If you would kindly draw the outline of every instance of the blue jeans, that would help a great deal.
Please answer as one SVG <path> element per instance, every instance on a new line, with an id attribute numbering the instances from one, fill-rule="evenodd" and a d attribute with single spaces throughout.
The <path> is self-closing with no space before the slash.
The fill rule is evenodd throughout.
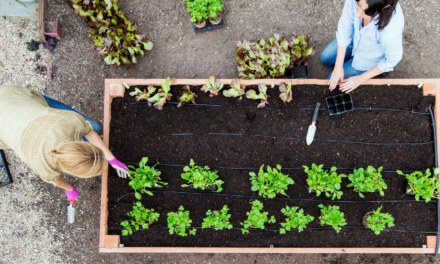
<path id="1" fill-rule="evenodd" d="M 85 120 L 89 122 L 92 126 L 93 129 L 97 134 L 101 129 L 98 123 L 81 113 L 74 109 L 58 101 L 48 97 L 44 95 L 42 95 L 44 99 L 45 99 L 49 106 L 56 109 L 73 111 L 79 114 L 84 117 Z M 82 140 L 87 141 L 85 137 L 82 137 Z"/>
<path id="2" fill-rule="evenodd" d="M 335 39 L 329 44 L 327 46 L 322 52 L 320 58 L 322 64 L 328 67 L 334 67 L 336 61 L 338 45 L 337 44 L 337 40 Z M 352 63 L 353 59 L 352 55 L 353 45 L 353 41 L 351 44 L 347 46 L 343 67 L 344 71 L 344 79 L 364 73 L 366 71 L 359 71 L 352 67 Z M 330 79 L 333 72 L 326 78 Z"/>

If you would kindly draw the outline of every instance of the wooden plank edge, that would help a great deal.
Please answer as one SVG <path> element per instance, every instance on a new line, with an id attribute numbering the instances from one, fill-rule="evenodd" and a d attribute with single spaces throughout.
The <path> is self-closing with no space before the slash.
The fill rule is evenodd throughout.
<path id="1" fill-rule="evenodd" d="M 124 97 L 125 91 L 125 87 L 121 84 L 110 84 L 110 96 L 111 98 L 120 97 Z"/>
<path id="2" fill-rule="evenodd" d="M 423 95 L 426 96 L 436 96 L 437 92 L 437 84 L 433 83 L 428 83 L 430 84 L 424 84 L 423 87 Z"/>
<path id="3" fill-rule="evenodd" d="M 121 247 L 119 248 L 100 248 L 99 253 L 230 253 L 237 254 L 242 253 L 287 254 L 291 253 L 300 254 L 375 254 L 435 254 L 435 248 L 239 248 L 217 247 L 196 247 L 192 248 L 184 247 Z"/>
<path id="4" fill-rule="evenodd" d="M 39 14 L 39 18 L 38 23 L 39 21 L 38 30 L 40 39 L 45 40 L 44 29 L 44 21 L 46 21 L 47 9 L 47 0 L 39 0 L 39 10 L 38 8 Z"/>
<path id="5" fill-rule="evenodd" d="M 434 108 L 434 116 L 436 127 L 435 125 L 436 130 L 437 150 L 437 163 L 439 167 L 440 165 L 440 156 L 438 152 L 440 151 L 440 84 L 437 84 L 436 87 L 435 103 Z M 439 173 L 439 177 L 440 179 L 440 175 Z"/>
<path id="6" fill-rule="evenodd" d="M 120 236 L 118 235 L 107 235 L 105 236 L 105 240 L 104 247 L 107 248 L 118 248 L 118 247 L 120 243 Z"/>
<path id="7" fill-rule="evenodd" d="M 437 236 L 427 236 L 427 248 L 436 248 L 437 240 Z"/>

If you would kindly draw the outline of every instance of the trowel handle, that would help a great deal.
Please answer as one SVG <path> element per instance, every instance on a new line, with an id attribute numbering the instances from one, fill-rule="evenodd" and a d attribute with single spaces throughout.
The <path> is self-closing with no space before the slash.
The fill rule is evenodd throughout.
<path id="1" fill-rule="evenodd" d="M 75 199 L 71 199 L 73 200 L 70 200 L 69 204 L 70 202 L 70 206 L 71 204 L 73 206 L 75 202 Z"/>
<path id="2" fill-rule="evenodd" d="M 316 123 L 316 122 L 318 115 L 319 111 L 320 103 L 317 103 L 314 113 L 312 121 L 312 123 Z"/>

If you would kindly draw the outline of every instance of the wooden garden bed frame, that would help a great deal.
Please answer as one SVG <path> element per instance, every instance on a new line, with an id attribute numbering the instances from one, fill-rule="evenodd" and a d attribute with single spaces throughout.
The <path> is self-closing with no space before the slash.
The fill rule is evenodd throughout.
<path id="1" fill-rule="evenodd" d="M 247 247 L 249 248 L 237 247 L 119 247 L 120 241 L 120 235 L 108 235 L 108 228 L 107 224 L 108 216 L 108 170 L 106 169 L 102 174 L 101 207 L 100 233 L 99 240 L 99 252 L 106 253 L 342 253 L 407 254 L 435 254 L 437 236 L 427 236 L 426 248 L 402 248 L 398 247 L 388 248 L 380 248 L 376 247 L 366 248 L 356 248 L 352 247 L 338 248 L 331 247 L 313 248 L 291 248 L 285 247 L 275 248 Z M 111 107 L 112 99 L 116 97 L 123 97 L 126 89 L 123 85 L 124 82 L 130 86 L 141 85 L 151 85 L 160 86 L 166 79 L 105 79 L 104 108 L 104 119 L 103 132 L 105 145 L 109 146 L 109 133 L 111 117 Z M 440 79 L 370 79 L 362 85 L 415 85 L 416 90 L 418 85 L 423 83 L 423 96 L 435 96 L 435 105 L 440 106 Z M 292 81 L 292 85 L 328 85 L 328 80 L 310 79 L 260 79 L 256 80 L 240 80 L 241 85 L 247 86 L 262 83 L 266 85 L 273 84 L 278 85 L 282 82 Z M 206 79 L 176 79 L 172 85 L 205 85 Z M 436 124 L 437 147 L 440 151 L 440 107 L 434 107 L 434 112 Z M 220 81 L 230 85 L 232 79 L 221 79 Z M 438 162 L 440 165 L 440 154 Z"/>

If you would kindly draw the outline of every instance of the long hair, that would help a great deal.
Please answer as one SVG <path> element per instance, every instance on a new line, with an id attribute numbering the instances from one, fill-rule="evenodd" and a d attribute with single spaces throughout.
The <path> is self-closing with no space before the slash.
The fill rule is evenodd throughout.
<path id="1" fill-rule="evenodd" d="M 103 169 L 107 166 L 107 162 L 101 149 L 87 142 L 77 141 L 72 142 L 64 143 L 56 150 L 52 151 L 51 155 L 56 166 L 62 171 L 71 175 L 83 178 L 87 178 L 100 175 Z"/>
<path id="2" fill-rule="evenodd" d="M 383 29 L 388 25 L 395 10 L 397 4 L 399 0 L 366 0 L 369 9 L 365 10 L 365 14 L 374 18 L 377 15 L 379 15 L 379 18 L 376 24 L 378 27 L 379 31 Z M 356 0 L 357 3 L 361 0 Z"/>

